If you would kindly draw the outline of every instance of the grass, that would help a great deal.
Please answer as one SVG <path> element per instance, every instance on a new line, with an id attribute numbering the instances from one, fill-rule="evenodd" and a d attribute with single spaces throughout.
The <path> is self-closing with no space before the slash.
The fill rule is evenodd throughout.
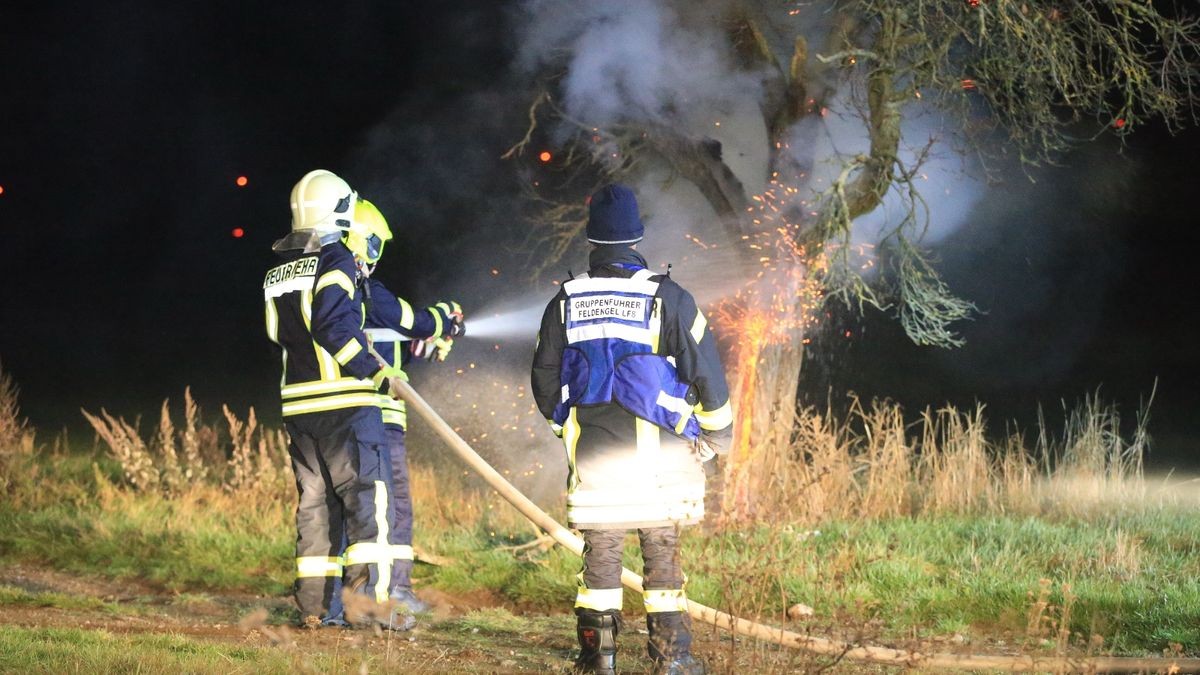
<path id="1" fill-rule="evenodd" d="M 174 635 L 117 635 L 100 630 L 44 628 L 30 629 L 12 626 L 0 626 L 0 671 L 43 673 L 77 672 L 220 673 L 294 672 L 293 658 L 271 650 L 213 644 Z"/>
<path id="2" fill-rule="evenodd" d="M 929 412 L 912 427 L 895 407 L 858 408 L 858 421 L 839 424 L 810 412 L 800 420 L 801 442 L 793 456 L 778 458 L 776 503 L 764 498 L 757 516 L 683 534 L 689 596 L 704 604 L 798 630 L 898 644 L 927 640 L 1008 645 L 1033 652 L 1071 648 L 1134 655 L 1158 654 L 1179 644 L 1185 654 L 1200 654 L 1200 508 L 1149 485 L 1140 474 L 1141 435 L 1128 444 L 1115 433 L 1120 423 L 1091 401 L 1055 450 L 1043 430 L 1034 449 L 1026 449 L 1019 438 L 986 442 L 979 413 Z M 294 495 L 276 433 L 224 412 L 227 427 L 205 426 L 189 401 L 183 425 L 173 426 L 166 405 L 154 439 L 130 439 L 137 427 L 109 415 L 95 417 L 109 449 L 71 450 L 64 441 L 47 448 L 22 440 L 17 449 L 0 452 L 0 565 L 47 565 L 69 573 L 138 581 L 175 595 L 177 604 L 205 604 L 212 594 L 249 593 L 285 598 L 291 585 Z M 441 628 L 471 635 L 498 636 L 565 630 L 580 562 L 560 547 L 513 552 L 510 546 L 533 540 L 534 532 L 509 506 L 464 486 L 458 470 L 415 464 L 412 476 L 418 549 L 449 560 L 445 565 L 417 565 L 418 585 L 456 595 L 480 594 L 506 606 L 477 611 Z M 57 644 L 51 632 L 0 627 L 0 655 L 23 640 L 38 659 L 19 663 L 0 659 L 0 671 L 42 662 L 78 671 L 111 655 L 120 670 L 122 649 L 142 649 L 155 669 L 288 671 L 299 663 L 281 656 L 177 641 L 86 632 L 75 649 Z M 0 585 L 0 607 L 68 607 L 72 598 Z M 812 616 L 796 622 L 785 614 L 796 603 L 812 607 Z M 625 552 L 626 566 L 641 569 L 633 535 Z M 626 592 L 627 615 L 640 614 L 640 598 Z M 358 667 L 356 662 L 321 663 L 331 669 Z M 77 609 L 109 611 L 108 605 L 82 603 Z"/>
<path id="3" fill-rule="evenodd" d="M 1007 516 L 981 517 L 952 516 L 826 523 L 818 536 L 790 540 L 766 528 L 708 538 L 688 537 L 686 559 L 695 560 L 689 594 L 700 601 L 783 622 L 785 608 L 798 601 L 815 608 L 815 623 L 861 625 L 880 618 L 884 635 L 998 635 L 1035 644 L 1062 625 L 1086 639 L 1098 633 L 1109 648 L 1121 653 L 1157 651 L 1172 642 L 1200 646 L 1200 559 L 1175 549 L 1168 538 L 1154 533 L 1187 528 L 1200 533 L 1200 514 L 1159 512 L 1129 515 L 1102 522 Z M 1046 594 L 1045 621 L 1030 625 L 1030 613 L 1043 589 Z M 741 556 L 745 572 L 730 585 L 731 559 Z"/>
<path id="4" fill-rule="evenodd" d="M 0 585 L 0 606 L 19 607 L 55 608 L 69 610 L 100 611 L 115 613 L 119 611 L 118 607 L 112 603 L 93 597 L 54 592 L 33 592 L 28 590 L 7 585 Z"/>

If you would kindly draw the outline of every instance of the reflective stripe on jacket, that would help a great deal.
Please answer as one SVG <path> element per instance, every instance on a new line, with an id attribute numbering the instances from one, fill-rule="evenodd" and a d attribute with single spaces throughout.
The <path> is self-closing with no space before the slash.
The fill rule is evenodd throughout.
<path id="1" fill-rule="evenodd" d="M 690 440 L 698 437 L 700 428 L 686 399 L 689 385 L 678 380 L 672 357 L 658 354 L 661 331 L 661 300 L 657 295 L 660 283 L 650 271 L 643 268 L 635 271 L 630 277 L 591 277 L 584 275 L 563 284 L 564 301 L 561 309 L 566 339 L 560 372 L 561 402 L 555 407 L 552 419 L 561 426 L 572 407 L 616 403 L 634 415 Z"/>
<path id="2" fill-rule="evenodd" d="M 395 295 L 380 281 L 368 277 L 363 284 L 365 308 L 365 325 L 367 329 L 379 328 L 392 330 L 408 338 L 423 339 L 446 334 L 452 326 L 447 311 L 438 306 L 416 309 L 407 301 Z M 391 366 L 402 370 L 409 353 L 405 342 L 398 340 L 377 340 L 372 343 L 373 349 Z M 386 394 L 379 394 L 378 400 L 384 423 L 406 428 L 406 408 L 404 402 Z"/>
<path id="3" fill-rule="evenodd" d="M 689 439 L 701 429 L 723 429 L 732 422 L 726 382 L 711 331 L 691 295 L 666 276 L 647 273 L 645 260 L 629 247 L 605 246 L 593 250 L 589 275 L 565 283 L 544 313 L 531 375 L 532 391 L 540 411 L 563 438 L 568 458 L 568 520 L 572 526 L 584 529 L 651 527 L 698 522 L 703 514 L 704 474 Z M 685 421 L 680 434 L 675 431 L 681 420 Z"/>
<path id="4" fill-rule="evenodd" d="M 377 393 L 371 378 L 380 366 L 368 353 L 366 338 L 362 331 L 363 315 L 355 283 L 355 266 L 352 254 L 339 240 L 323 246 L 318 253 L 306 254 L 298 250 L 284 252 L 285 261 L 269 270 L 264 278 L 265 323 L 268 337 L 281 348 L 283 371 L 280 384 L 283 416 L 376 405 Z"/>

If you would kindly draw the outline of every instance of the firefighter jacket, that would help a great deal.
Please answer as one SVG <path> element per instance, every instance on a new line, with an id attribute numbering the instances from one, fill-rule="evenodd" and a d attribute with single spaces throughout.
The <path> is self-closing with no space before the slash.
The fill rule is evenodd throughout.
<path id="1" fill-rule="evenodd" d="M 402 338 L 423 339 L 448 335 L 453 325 L 449 316 L 451 309 L 449 303 L 442 303 L 423 309 L 414 309 L 410 303 L 394 295 L 379 281 L 367 277 L 363 284 L 365 304 L 365 331 L 372 340 L 373 350 L 389 365 L 401 370 L 409 352 Z M 384 423 L 406 428 L 406 412 L 405 403 L 386 394 L 380 394 L 378 402 L 382 412 Z"/>
<path id="2" fill-rule="evenodd" d="M 592 251 L 590 272 L 566 282 L 544 312 L 532 372 L 532 390 L 539 409 L 564 441 L 568 457 L 568 521 L 578 529 L 629 529 L 695 523 L 703 517 L 704 473 L 692 443 L 702 430 L 720 431 L 732 423 L 727 386 L 713 335 L 691 295 L 666 275 L 652 274 L 640 254 L 625 246 L 601 246 Z"/>
<path id="3" fill-rule="evenodd" d="M 378 405 L 378 393 L 371 377 L 382 368 L 369 353 L 367 340 L 362 328 L 364 318 L 360 294 L 355 283 L 356 267 L 352 253 L 336 239 L 310 254 L 296 249 L 281 251 L 284 261 L 267 272 L 264 285 L 266 331 L 270 339 L 281 347 L 283 364 L 281 391 L 283 416 Z"/>

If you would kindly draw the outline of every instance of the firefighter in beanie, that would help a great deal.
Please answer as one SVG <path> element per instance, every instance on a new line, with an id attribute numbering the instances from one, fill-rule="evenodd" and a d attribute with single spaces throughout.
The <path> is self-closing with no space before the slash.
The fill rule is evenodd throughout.
<path id="1" fill-rule="evenodd" d="M 380 238 L 378 248 L 372 247 L 364 265 L 362 285 L 366 313 L 365 332 L 371 340 L 373 354 L 386 366 L 404 375 L 402 365 L 412 357 L 433 361 L 444 361 L 453 345 L 453 338 L 464 333 L 463 311 L 457 302 L 441 302 L 427 308 L 415 308 L 407 301 L 394 295 L 383 283 L 371 275 L 385 245 L 393 236 L 382 213 L 369 201 L 363 200 L 358 203 L 356 218 Z M 389 464 L 392 478 L 392 519 L 389 530 L 392 564 L 389 596 L 400 611 L 410 616 L 430 608 L 413 593 L 411 578 L 414 558 L 412 545 L 413 513 L 405 445 L 406 411 L 404 402 L 382 393 L 378 398 L 387 439 Z M 411 628 L 416 623 L 411 617 L 404 625 Z"/>
<path id="2" fill-rule="evenodd" d="M 649 632 L 648 652 L 657 673 L 704 673 L 704 666 L 690 654 L 691 637 L 678 544 L 679 527 L 700 522 L 704 512 L 705 472 L 703 463 L 726 451 L 732 418 L 727 385 L 712 333 L 691 295 L 666 275 L 654 274 L 634 247 L 644 233 L 633 191 L 615 183 L 591 196 L 586 233 L 592 248 L 589 272 L 565 282 L 544 312 L 532 369 L 532 389 L 538 407 L 565 444 L 569 466 L 567 504 L 569 525 L 581 531 L 585 544 L 575 606 L 581 652 L 575 667 L 582 672 L 613 673 L 623 596 L 620 580 L 623 543 L 627 530 L 637 529 L 645 565 L 643 598 Z"/>
<path id="3" fill-rule="evenodd" d="M 318 169 L 303 176 L 291 193 L 292 231 L 272 246 L 283 260 L 267 272 L 264 282 L 266 334 L 281 350 L 283 373 L 281 380 L 282 410 L 298 492 L 295 597 L 305 626 L 342 622 L 329 613 L 339 584 L 380 604 L 388 601 L 392 549 L 388 540 L 390 473 L 386 460 L 387 442 L 377 397 L 388 394 L 400 374 L 370 355 L 363 325 L 361 294 L 355 282 L 372 241 L 364 225 L 353 220 L 358 196 L 343 179 L 328 171 Z M 393 629 L 393 616 L 386 611 L 372 614 L 371 622 Z"/>

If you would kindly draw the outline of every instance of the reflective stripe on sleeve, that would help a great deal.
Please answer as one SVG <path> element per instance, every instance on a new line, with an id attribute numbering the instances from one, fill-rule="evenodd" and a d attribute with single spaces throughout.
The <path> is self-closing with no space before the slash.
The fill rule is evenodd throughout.
<path id="1" fill-rule="evenodd" d="M 414 552 L 411 545 L 391 545 L 391 554 L 392 560 L 397 560 L 410 561 L 414 560 Z"/>
<path id="2" fill-rule="evenodd" d="M 716 431 L 724 429 L 734 422 L 730 403 L 727 401 L 725 404 L 713 411 L 705 411 L 701 405 L 697 404 L 693 410 L 693 413 L 702 429 Z"/>
<path id="3" fill-rule="evenodd" d="M 325 273 L 318 279 L 314 289 L 314 293 L 319 293 L 324 287 L 335 285 L 342 287 L 351 298 L 354 294 L 354 284 L 346 274 L 340 270 L 334 269 Z"/>
<path id="4" fill-rule="evenodd" d="M 352 338 L 334 355 L 334 359 L 341 365 L 344 366 L 353 358 L 362 351 L 362 345 L 357 339 Z"/>
<path id="5" fill-rule="evenodd" d="M 689 332 L 696 343 L 700 343 L 704 336 L 707 323 L 706 319 L 701 311 L 697 308 L 697 315 Z"/>
<path id="6" fill-rule="evenodd" d="M 687 611 L 686 595 L 683 589 L 674 589 L 670 590 L 643 590 L 643 596 L 644 608 L 647 613 Z"/>
<path id="7" fill-rule="evenodd" d="M 676 433 L 682 434 L 688 420 L 692 418 L 693 408 L 685 399 L 668 395 L 666 392 L 660 391 L 656 400 L 656 404 L 663 408 L 680 415 L 680 419 L 675 428 Z"/>
<path id="8" fill-rule="evenodd" d="M 330 577 L 340 577 L 344 573 L 341 557 L 315 556 L 296 557 L 297 571 L 297 578 Z"/>
<path id="9" fill-rule="evenodd" d="M 443 321 L 443 315 L 437 306 L 427 308 L 429 313 L 434 317 L 435 326 L 432 337 L 437 337 L 442 335 Z"/>
<path id="10" fill-rule="evenodd" d="M 410 304 L 403 299 L 398 298 L 401 309 L 400 327 L 411 330 L 413 328 L 415 321 L 415 314 Z"/>

